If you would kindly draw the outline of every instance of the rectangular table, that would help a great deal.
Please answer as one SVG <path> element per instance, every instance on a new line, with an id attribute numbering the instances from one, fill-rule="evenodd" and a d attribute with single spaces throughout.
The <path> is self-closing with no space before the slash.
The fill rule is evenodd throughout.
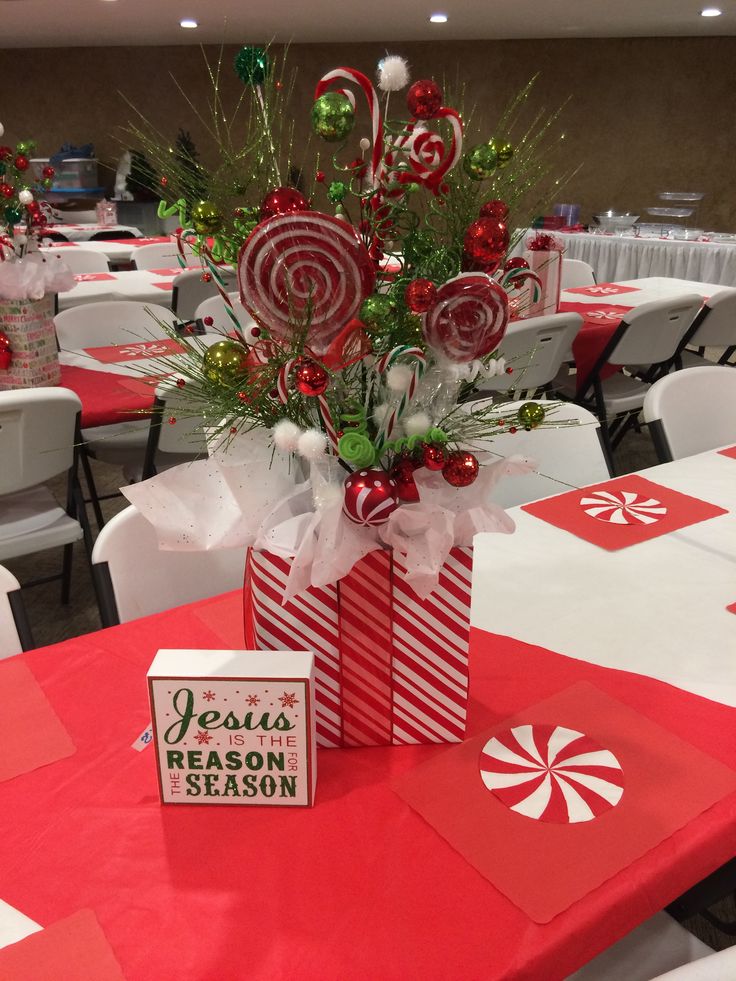
<path id="1" fill-rule="evenodd" d="M 58 294 L 58 302 L 59 310 L 64 310 L 83 303 L 111 300 L 134 300 L 147 303 L 153 303 L 167 307 L 171 307 L 173 283 L 180 270 L 173 266 L 171 268 L 156 270 L 124 270 L 115 272 L 85 273 L 76 275 L 77 285 L 71 289 Z"/>
<path id="2" fill-rule="evenodd" d="M 97 252 L 106 256 L 113 264 L 130 262 L 136 249 L 144 245 L 155 244 L 165 244 L 172 241 L 169 236 L 150 238 L 132 238 L 110 239 L 88 241 L 84 240 L 64 242 L 57 242 L 41 251 L 56 252 L 60 249 L 68 249 L 80 248 Z"/>
<path id="3" fill-rule="evenodd" d="M 233 593 L 22 655 L 78 749 L 74 755 L 0 784 L 0 807 L 7 818 L 0 840 L 0 863 L 6 871 L 0 898 L 45 928 L 86 908 L 92 909 L 128 981 L 294 977 L 339 979 L 483 977 L 489 981 L 558 981 L 731 857 L 736 826 L 736 794 L 724 799 L 547 923 L 534 922 L 487 881 L 393 791 L 392 782 L 418 765 L 455 750 L 431 746 L 320 751 L 316 807 L 311 810 L 160 807 L 151 748 L 139 753 L 129 748 L 149 720 L 144 674 L 158 647 L 237 647 L 243 642 L 240 594 Z M 724 608 L 734 597 L 733 560 L 723 545 L 736 526 L 732 513 L 617 553 L 604 552 L 515 508 L 517 535 L 485 535 L 476 539 L 469 737 L 574 683 L 586 682 L 735 768 L 736 682 L 731 651 L 736 618 Z M 714 453 L 647 471 L 650 479 L 728 507 L 736 505 L 736 461 Z"/>

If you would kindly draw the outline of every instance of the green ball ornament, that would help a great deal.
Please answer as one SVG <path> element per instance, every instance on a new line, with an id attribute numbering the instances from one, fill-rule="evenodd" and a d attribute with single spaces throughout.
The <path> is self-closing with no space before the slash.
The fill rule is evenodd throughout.
<path id="1" fill-rule="evenodd" d="M 506 166 L 510 162 L 514 155 L 514 148 L 510 143 L 505 142 L 495 144 L 498 157 L 498 166 L 502 168 Z"/>
<path id="2" fill-rule="evenodd" d="M 245 359 L 247 355 L 246 349 L 236 341 L 224 340 L 215 343 L 208 348 L 203 357 L 203 370 L 207 378 L 212 382 L 225 386 L 229 386 L 246 373 Z"/>
<path id="3" fill-rule="evenodd" d="M 346 139 L 354 125 L 355 112 L 351 102 L 345 95 L 337 92 L 327 92 L 320 96 L 313 105 L 311 115 L 313 131 L 328 142 L 340 142 Z"/>
<path id="4" fill-rule="evenodd" d="M 479 181 L 487 179 L 493 174 L 498 164 L 498 154 L 494 143 L 485 143 L 471 148 L 464 156 L 463 166 L 466 173 L 472 180 Z"/>
<path id="5" fill-rule="evenodd" d="M 53 183 L 53 178 L 46 178 L 41 181 L 41 185 L 44 190 L 51 190 Z"/>
<path id="6" fill-rule="evenodd" d="M 545 410 L 541 404 L 533 402 L 528 402 L 521 405 L 518 411 L 518 419 L 525 428 L 529 429 L 533 429 L 537 427 L 544 421 L 545 415 Z"/>
<path id="7" fill-rule="evenodd" d="M 360 309 L 359 318 L 370 331 L 380 333 L 390 328 L 397 312 L 393 302 L 386 294 L 372 294 L 365 299 Z"/>
<path id="8" fill-rule="evenodd" d="M 21 155 L 26 156 L 31 153 L 36 149 L 36 143 L 31 140 L 29 141 L 19 141 L 16 145 L 16 155 Z"/>
<path id="9" fill-rule="evenodd" d="M 7 224 L 12 225 L 18 224 L 21 221 L 22 215 L 20 208 L 10 205 L 4 209 L 4 214 Z"/>
<path id="10" fill-rule="evenodd" d="M 265 49 L 255 46 L 244 46 L 237 54 L 234 63 L 236 74 L 244 85 L 258 86 L 262 84 L 270 74 L 271 68 L 271 61 Z"/>
<path id="11" fill-rule="evenodd" d="M 334 204 L 340 204 L 344 199 L 347 192 L 347 188 L 344 182 L 340 181 L 332 181 L 327 190 L 327 196 L 330 202 Z"/>
<path id="12" fill-rule="evenodd" d="M 215 234 L 222 228 L 223 222 L 223 215 L 214 203 L 210 201 L 201 201 L 193 206 L 191 213 L 192 224 L 197 234 L 204 235 L 211 235 Z"/>

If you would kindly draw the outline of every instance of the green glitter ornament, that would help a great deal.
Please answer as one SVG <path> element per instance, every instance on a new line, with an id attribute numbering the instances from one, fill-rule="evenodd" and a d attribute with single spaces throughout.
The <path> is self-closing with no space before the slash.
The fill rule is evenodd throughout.
<path id="1" fill-rule="evenodd" d="M 481 181 L 490 177 L 496 169 L 498 162 L 498 153 L 496 147 L 493 143 L 485 143 L 471 148 L 464 156 L 463 166 L 466 173 L 470 178 L 476 181 Z"/>
<path id="2" fill-rule="evenodd" d="M 360 309 L 359 318 L 370 331 L 380 333 L 390 328 L 396 315 L 396 310 L 393 302 L 390 297 L 384 294 L 372 294 L 365 299 Z"/>
<path id="3" fill-rule="evenodd" d="M 344 182 L 340 181 L 332 181 L 327 190 L 327 196 L 330 202 L 334 204 L 340 204 L 344 199 L 347 192 L 347 188 Z"/>
<path id="4" fill-rule="evenodd" d="M 353 106 L 346 96 L 337 92 L 327 92 L 320 96 L 313 105 L 311 115 L 313 131 L 328 142 L 339 142 L 345 140 L 353 128 L 355 115 Z"/>
<path id="5" fill-rule="evenodd" d="M 498 155 L 498 165 L 501 169 L 510 162 L 514 155 L 514 147 L 508 142 L 498 142 L 494 144 Z"/>
<path id="6" fill-rule="evenodd" d="M 257 86 L 262 84 L 270 74 L 271 68 L 271 61 L 265 49 L 255 46 L 246 45 L 237 53 L 234 64 L 236 73 L 243 84 Z"/>
<path id="7" fill-rule="evenodd" d="M 525 428 L 532 429 L 536 428 L 544 421 L 545 413 L 543 406 L 535 402 L 528 402 L 521 405 L 518 411 L 518 416 L 519 420 Z"/>
<path id="8" fill-rule="evenodd" d="M 207 378 L 212 382 L 226 386 L 230 385 L 242 376 L 246 371 L 244 362 L 247 355 L 246 349 L 240 343 L 230 340 L 223 340 L 215 343 L 208 348 L 203 357 L 203 370 Z"/>

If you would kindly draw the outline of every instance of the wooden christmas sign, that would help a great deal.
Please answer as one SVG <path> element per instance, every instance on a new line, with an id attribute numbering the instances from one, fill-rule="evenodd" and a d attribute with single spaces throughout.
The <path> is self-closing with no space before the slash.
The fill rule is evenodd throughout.
<path id="1" fill-rule="evenodd" d="M 313 654 L 301 651 L 271 652 L 205 650 L 159 650 L 149 670 L 148 681 L 161 799 L 166 804 L 211 804 L 312 806 L 316 775 Z"/>

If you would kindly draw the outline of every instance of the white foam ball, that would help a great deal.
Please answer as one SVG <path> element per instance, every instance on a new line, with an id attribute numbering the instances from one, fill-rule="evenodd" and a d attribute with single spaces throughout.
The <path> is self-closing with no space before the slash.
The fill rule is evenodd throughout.
<path id="1" fill-rule="evenodd" d="M 298 441 L 303 431 L 294 423 L 290 420 L 286 419 L 282 419 L 274 426 L 273 433 L 274 445 L 280 450 L 284 452 L 292 452 L 297 449 Z"/>
<path id="2" fill-rule="evenodd" d="M 364 152 L 368 150 L 371 145 L 371 140 L 366 137 L 362 137 L 359 144 L 360 145 L 360 149 Z"/>
<path id="3" fill-rule="evenodd" d="M 33 200 L 33 195 L 30 190 L 24 189 L 19 192 L 18 197 L 19 201 L 22 205 L 26 205 L 30 204 Z"/>
<path id="4" fill-rule="evenodd" d="M 373 413 L 373 418 L 377 425 L 381 426 L 391 408 L 391 406 L 387 403 L 375 405 Z"/>
<path id="5" fill-rule="evenodd" d="M 322 432 L 316 429 L 310 429 L 303 432 L 299 437 L 297 443 L 297 450 L 300 455 L 306 459 L 311 460 L 319 459 L 326 452 L 326 437 Z"/>
<path id="6" fill-rule="evenodd" d="M 409 74 L 408 63 L 403 57 L 395 55 L 388 55 L 379 62 L 377 74 L 378 86 L 382 91 L 389 92 L 399 91 L 409 83 Z"/>
<path id="7" fill-rule="evenodd" d="M 403 393 L 407 391 L 411 382 L 413 373 L 411 368 L 407 365 L 399 364 L 395 364 L 390 367 L 386 374 L 386 381 L 389 389 L 394 392 L 399 393 Z"/>
<path id="8" fill-rule="evenodd" d="M 413 414 L 405 418 L 403 422 L 404 430 L 407 436 L 424 434 L 431 428 L 432 424 L 430 416 L 424 410 Z"/>

